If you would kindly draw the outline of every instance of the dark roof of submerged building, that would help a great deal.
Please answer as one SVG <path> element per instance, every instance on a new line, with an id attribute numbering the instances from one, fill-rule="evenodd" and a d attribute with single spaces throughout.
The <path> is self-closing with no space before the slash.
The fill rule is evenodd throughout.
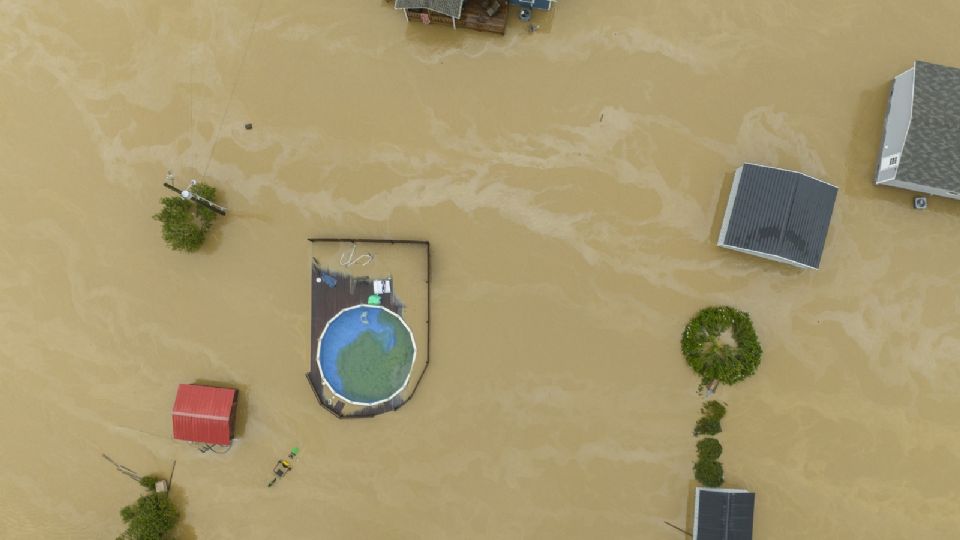
<path id="1" fill-rule="evenodd" d="M 835 186 L 801 173 L 777 168 L 744 163 L 736 172 L 717 245 L 805 268 L 819 268 L 821 258 L 838 190 Z"/>
<path id="2" fill-rule="evenodd" d="M 427 9 L 456 19 L 460 19 L 464 0 L 395 0 L 395 9 Z"/>
<path id="3" fill-rule="evenodd" d="M 920 61 L 915 64 L 912 112 L 896 179 L 960 193 L 960 69 Z"/>
<path id="4" fill-rule="evenodd" d="M 755 494 L 744 490 L 697 488 L 696 495 L 693 540 L 752 540 L 755 499 Z"/>

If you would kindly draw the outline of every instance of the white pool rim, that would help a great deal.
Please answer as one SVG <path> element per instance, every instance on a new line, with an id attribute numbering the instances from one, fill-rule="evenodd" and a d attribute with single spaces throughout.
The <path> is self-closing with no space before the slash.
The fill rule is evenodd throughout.
<path id="1" fill-rule="evenodd" d="M 334 316 L 328 320 L 318 340 L 317 347 L 317 351 L 315 361 L 320 372 L 323 385 L 331 391 L 338 399 L 354 405 L 363 406 L 375 406 L 392 400 L 404 390 L 408 384 L 413 371 L 417 356 L 417 347 L 415 338 L 413 332 L 400 315 L 383 306 L 365 304 L 361 304 L 342 309 Z M 380 309 L 396 317 L 408 332 L 413 346 L 413 353 L 409 370 L 403 384 L 392 394 L 387 398 L 373 402 L 369 402 L 355 401 L 345 397 L 336 391 L 329 383 L 326 376 L 323 371 L 323 367 L 320 360 L 322 343 L 324 337 L 331 323 L 337 319 L 344 313 L 356 309 Z"/>

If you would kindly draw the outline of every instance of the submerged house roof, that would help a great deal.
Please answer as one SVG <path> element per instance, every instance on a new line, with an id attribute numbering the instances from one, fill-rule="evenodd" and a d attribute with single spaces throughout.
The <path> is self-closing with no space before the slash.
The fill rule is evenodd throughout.
<path id="1" fill-rule="evenodd" d="M 896 77 L 892 88 L 885 126 L 884 140 L 876 183 L 951 197 L 960 198 L 960 69 L 925 62 L 917 61 L 912 68 Z"/>
<path id="2" fill-rule="evenodd" d="M 460 19 L 464 0 L 395 0 L 395 9 L 427 9 L 456 19 Z"/>
<path id="3" fill-rule="evenodd" d="M 174 439 L 211 444 L 228 445 L 233 437 L 233 426 L 235 415 L 237 395 L 237 389 L 188 384 L 180 384 L 178 389 L 172 413 Z"/>
<path id="4" fill-rule="evenodd" d="M 719 246 L 804 268 L 818 269 L 838 190 L 835 186 L 799 172 L 751 164 L 745 164 L 736 170 L 718 241 Z"/>
<path id="5" fill-rule="evenodd" d="M 753 540 L 753 521 L 755 501 L 755 494 L 744 490 L 706 488 L 698 487 L 696 491 L 693 540 Z"/>

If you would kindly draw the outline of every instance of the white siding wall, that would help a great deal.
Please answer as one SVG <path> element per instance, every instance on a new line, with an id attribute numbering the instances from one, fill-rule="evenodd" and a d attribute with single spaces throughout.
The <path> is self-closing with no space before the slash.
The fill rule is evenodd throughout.
<path id="1" fill-rule="evenodd" d="M 726 236 L 729 222 L 738 190 L 743 167 L 743 165 L 736 170 L 733 181 L 720 231 L 717 246 L 723 246 L 726 244 Z"/>
<path id="2" fill-rule="evenodd" d="M 909 129 L 912 113 L 915 67 L 897 76 L 894 81 L 885 121 L 885 129 L 876 178 L 876 184 L 884 184 L 896 179 L 899 161 Z"/>

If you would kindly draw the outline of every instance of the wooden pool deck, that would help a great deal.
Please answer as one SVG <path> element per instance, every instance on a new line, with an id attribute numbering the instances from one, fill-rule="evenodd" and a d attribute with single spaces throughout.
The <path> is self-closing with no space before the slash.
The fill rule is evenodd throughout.
<path id="1" fill-rule="evenodd" d="M 338 418 L 366 418 L 399 409 L 411 400 L 430 362 L 430 255 L 429 242 L 414 240 L 399 240 L 310 238 L 312 256 L 311 287 L 311 329 L 310 368 L 305 376 L 321 407 Z M 390 278 L 392 291 L 380 295 L 380 305 L 400 315 L 418 340 L 417 357 L 405 387 L 390 400 L 371 406 L 348 402 L 335 393 L 326 383 L 317 363 L 318 341 L 327 323 L 338 315 L 342 310 L 367 303 L 370 295 L 374 294 L 374 279 Z M 351 268 L 343 263 L 345 257 L 354 257 L 354 250 L 360 250 L 360 258 L 370 254 L 369 268 L 365 268 L 366 263 Z M 412 302 L 409 306 L 394 294 L 400 289 L 405 290 L 400 296 Z M 336 281 L 331 287 L 329 277 L 333 277 Z"/>
<path id="2" fill-rule="evenodd" d="M 492 16 L 488 16 L 482 5 L 484 0 L 465 0 L 463 6 L 460 18 L 456 20 L 456 29 L 470 29 L 485 32 L 489 32 L 504 35 L 506 28 L 508 15 L 510 11 L 507 0 L 499 0 L 502 5 L 498 11 Z M 425 9 L 404 9 L 408 22 L 417 23 L 422 23 L 421 13 L 426 13 L 429 17 L 430 24 L 437 24 L 443 26 L 454 27 L 454 20 L 450 17 Z M 395 0 L 384 0 L 389 4 L 393 5 Z"/>

